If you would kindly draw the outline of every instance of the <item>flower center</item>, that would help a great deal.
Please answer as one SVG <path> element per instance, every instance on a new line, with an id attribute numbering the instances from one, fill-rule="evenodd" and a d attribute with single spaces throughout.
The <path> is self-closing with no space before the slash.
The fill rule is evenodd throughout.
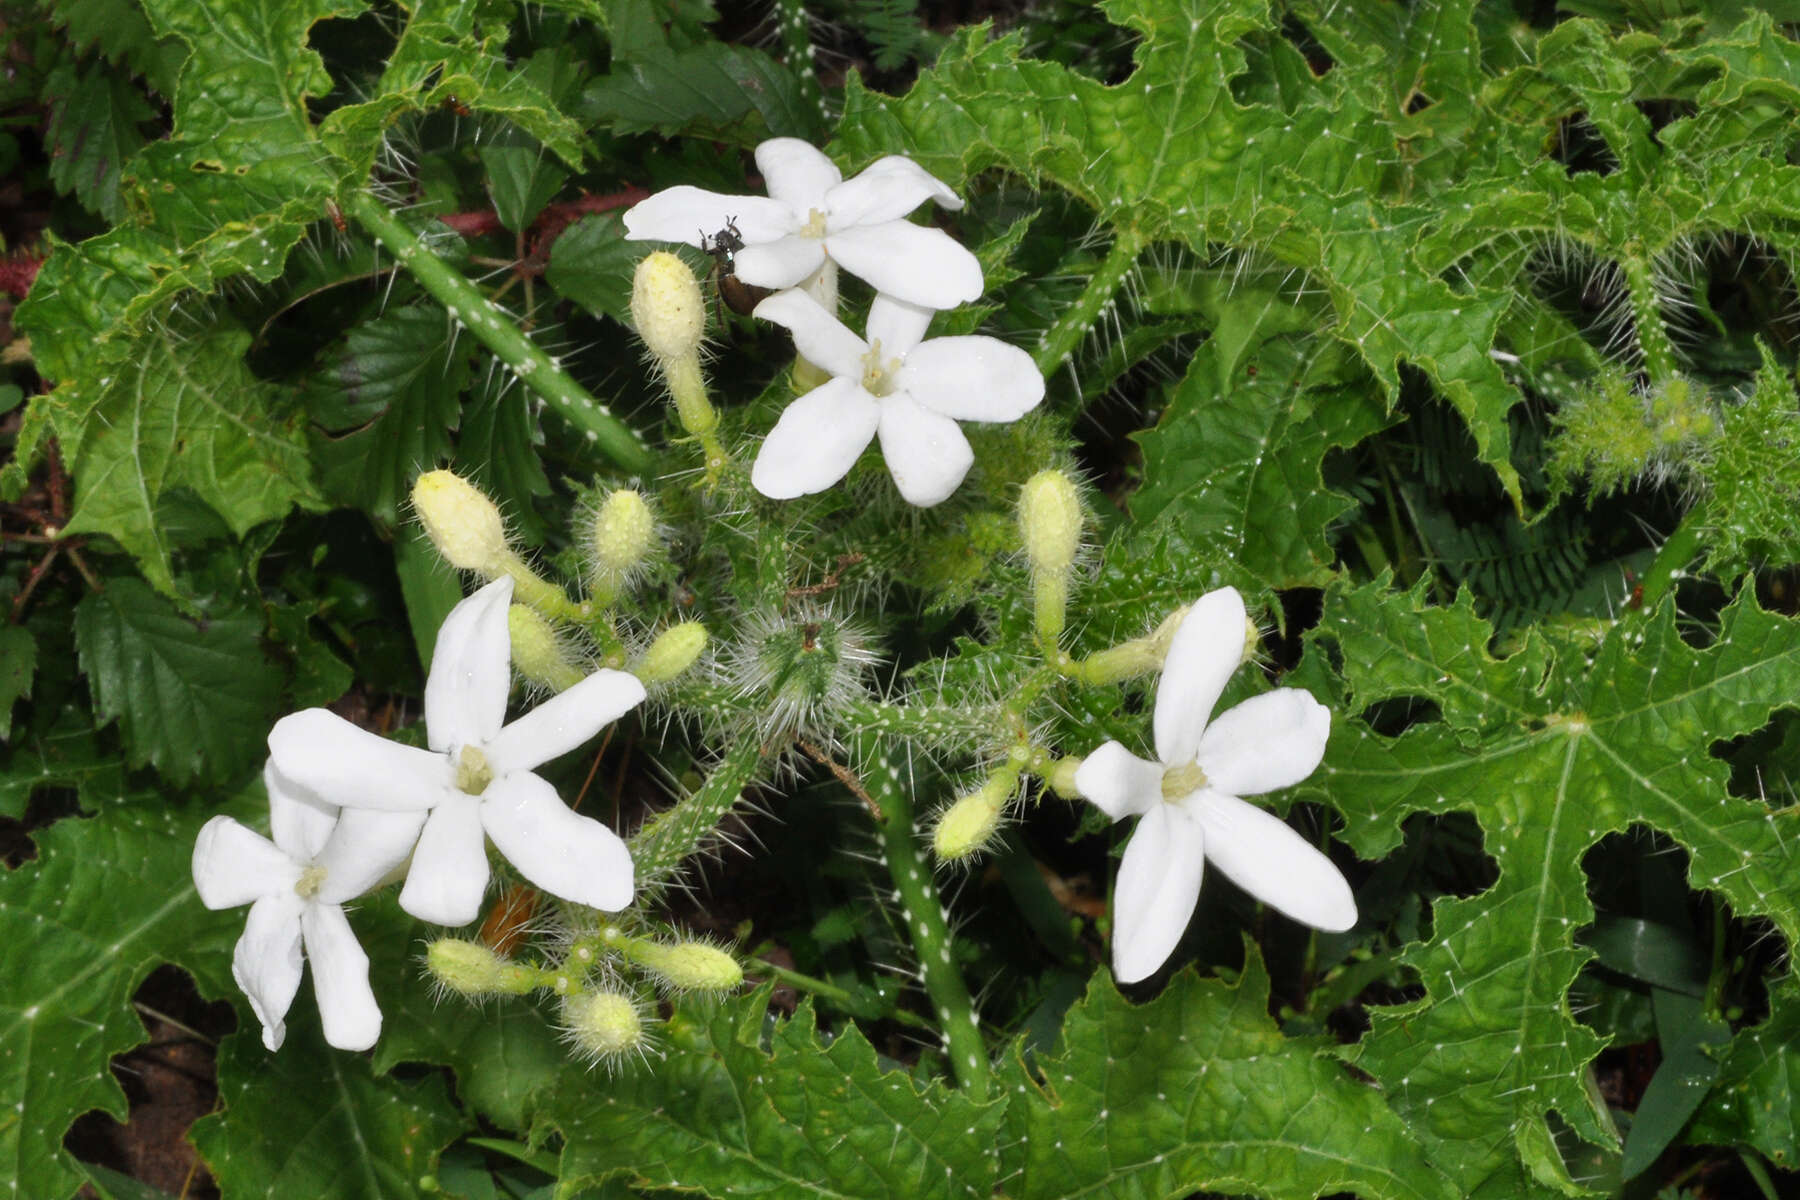
<path id="1" fill-rule="evenodd" d="M 457 789 L 471 796 L 480 796 L 493 779 L 493 772 L 483 752 L 475 746 L 465 745 L 461 749 L 457 764 L 455 783 Z"/>
<path id="2" fill-rule="evenodd" d="M 800 236 L 817 239 L 823 239 L 826 235 L 826 216 L 820 209 L 814 208 L 810 210 L 808 218 L 799 231 Z"/>
<path id="3" fill-rule="evenodd" d="M 1179 801 L 1207 786 L 1208 781 L 1205 774 L 1196 763 L 1191 762 L 1187 765 L 1166 770 L 1162 779 L 1161 792 L 1164 800 L 1172 802 Z"/>
<path id="4" fill-rule="evenodd" d="M 882 358 L 880 340 L 875 340 L 862 360 L 864 369 L 861 381 L 862 388 L 873 396 L 883 397 L 893 392 L 895 384 L 894 377 L 902 364 L 899 358 Z"/>
<path id="5" fill-rule="evenodd" d="M 310 900 L 316 896 L 327 876 L 326 868 L 314 865 L 304 869 L 295 884 L 295 891 L 301 898 Z"/>

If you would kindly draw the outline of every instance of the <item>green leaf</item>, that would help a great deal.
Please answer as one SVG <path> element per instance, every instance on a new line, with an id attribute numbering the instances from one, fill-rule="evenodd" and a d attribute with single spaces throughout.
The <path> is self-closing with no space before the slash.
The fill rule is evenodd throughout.
<path id="1" fill-rule="evenodd" d="M 12 724 L 12 709 L 20 698 L 29 695 L 36 666 L 36 640 L 27 628 L 16 625 L 0 625 L 0 742 L 10 741 Z"/>
<path id="2" fill-rule="evenodd" d="M 486 182 L 501 224 L 515 233 L 526 229 L 541 210 L 558 192 L 568 177 L 567 172 L 545 157 L 543 148 L 527 136 L 501 136 L 482 145 L 478 152 L 486 174 Z"/>
<path id="3" fill-rule="evenodd" d="M 51 180 L 62 193 L 74 192 L 84 205 L 113 222 L 124 213 L 118 187 L 122 165 L 145 143 L 136 126 L 154 117 L 155 112 L 130 82 L 111 69 L 95 68 L 78 74 L 73 67 L 58 69 L 45 88 L 52 103 L 47 136 L 51 147 Z"/>
<path id="4" fill-rule="evenodd" d="M 278 1053 L 266 1051 L 254 1026 L 222 1040 L 218 1057 L 219 1087 L 225 1110 L 196 1121 L 191 1136 L 226 1196 L 310 1195 L 377 1200 L 433 1194 L 424 1182 L 433 1173 L 439 1152 L 467 1128 L 440 1075 L 408 1083 L 375 1072 L 366 1058 L 332 1049 L 324 1042 L 310 996 L 301 995 L 290 1014 L 287 1039 Z"/>
<path id="5" fill-rule="evenodd" d="M 1663 1058 L 1636 1109 L 1620 1163 L 1620 1177 L 1627 1181 L 1648 1169 L 1680 1133 L 1707 1096 L 1721 1070 L 1721 1064 L 1706 1051 L 1730 1040 L 1730 1031 L 1723 1021 L 1705 1014 L 1702 998 L 1658 988 L 1653 997 Z"/>
<path id="6" fill-rule="evenodd" d="M 171 546 L 158 511 L 158 501 L 173 488 L 188 488 L 220 515 L 239 538 L 258 524 L 284 515 L 296 504 L 317 504 L 304 447 L 293 422 L 279 412 L 272 389 L 252 375 L 242 360 L 249 336 L 238 329 L 214 328 L 183 342 L 150 337 L 114 376 L 101 378 L 94 403 L 84 406 L 81 390 L 61 389 L 50 397 L 77 482 L 76 504 L 67 531 L 107 534 L 131 552 L 158 590 L 172 591 Z"/>
<path id="7" fill-rule="evenodd" d="M 1733 576 L 1757 564 L 1784 565 L 1800 562 L 1800 395 L 1796 394 L 1792 373 L 1765 344 L 1754 387 L 1741 401 L 1722 405 L 1720 436 L 1705 448 L 1696 470 L 1706 489 L 1696 519 L 1703 527 L 1708 566 L 1720 575 Z"/>
<path id="8" fill-rule="evenodd" d="M 1333 1060 L 1327 1040 L 1284 1038 L 1268 1015 L 1268 976 L 1253 946 L 1235 985 L 1181 971 L 1150 1004 L 1131 1006 L 1101 974 L 1065 1023 L 1060 1053 L 1038 1059 L 1036 1073 L 1018 1066 L 1010 1086 L 1008 1194 L 1026 1200 L 1090 1196 L 1159 1198 L 1203 1190 L 1303 1200 L 1347 1190 L 1367 1199 L 1461 1196 L 1380 1095 Z"/>
<path id="9" fill-rule="evenodd" d="M 559 236 L 553 244 L 546 279 L 561 294 L 592 312 L 612 317 L 623 325 L 630 325 L 629 307 L 634 272 L 638 261 L 645 255 L 643 245 L 625 241 L 621 221 L 615 213 L 586 216 Z"/>
<path id="10" fill-rule="evenodd" d="M 1738 1031 L 1719 1057 L 1719 1075 L 1711 1094 L 1682 1137 L 1690 1144 L 1749 1145 L 1766 1156 L 1777 1166 L 1791 1171 L 1800 1160 L 1800 1045 L 1800 995 L 1789 978 L 1770 988 L 1770 1013 L 1764 1022 Z"/>
<path id="11" fill-rule="evenodd" d="M 23 728 L 16 731 L 0 769 L 0 816 L 21 819 L 33 794 L 40 788 L 69 787 L 77 790 L 83 808 L 91 809 L 123 791 L 124 765 L 117 751 L 102 747 L 92 714 L 72 704 L 58 709 L 55 720 L 45 731 Z"/>
<path id="12" fill-rule="evenodd" d="M 1549 1113 L 1596 1146 L 1617 1144 L 1606 1110 L 1582 1083 L 1601 1042 L 1569 1013 L 1568 989 L 1587 956 L 1575 934 L 1595 918 L 1580 864 L 1600 838 L 1640 823 L 1663 832 L 1690 849 L 1689 881 L 1721 896 L 1740 916 L 1767 916 L 1786 937 L 1800 933 L 1799 813 L 1732 796 L 1727 765 L 1712 756 L 1714 743 L 1757 730 L 1800 691 L 1800 629 L 1758 608 L 1748 589 L 1724 614 L 1712 648 L 1695 651 L 1678 636 L 1670 608 L 1601 629 L 1597 642 L 1529 635 L 1515 655 L 1496 661 L 1484 652 L 1491 633 L 1466 608 L 1428 609 L 1377 584 L 1330 594 L 1320 633 L 1341 652 L 1352 708 L 1407 694 L 1438 702 L 1443 720 L 1423 720 L 1396 738 L 1377 736 L 1355 720 L 1335 722 L 1324 765 L 1301 793 L 1323 795 L 1347 820 L 1343 836 L 1363 856 L 1378 856 L 1397 844 L 1400 820 L 1412 812 L 1471 812 L 1481 825 L 1499 877 L 1485 893 L 1436 903 L 1430 939 L 1404 948 L 1398 962 L 1416 973 L 1425 993 L 1417 1002 L 1374 1011 L 1372 1030 L 1350 1057 L 1382 1083 L 1395 1105 L 1467 1194 L 1517 1195 L 1539 1187 L 1579 1193 L 1551 1147 Z"/>
<path id="13" fill-rule="evenodd" d="M 443 562 L 421 526 L 410 525 L 395 538 L 395 565 L 420 665 L 429 668 L 438 630 L 450 612 L 463 597 L 459 574 Z"/>
<path id="14" fill-rule="evenodd" d="M 388 523 L 397 523 L 405 496 L 417 473 L 447 459 L 471 367 L 472 341 L 457 342 L 441 310 L 417 307 L 391 309 L 352 329 L 310 382 L 306 400 L 314 421 L 323 431 L 312 439 L 325 493 L 339 503 L 369 510 Z"/>
<path id="15" fill-rule="evenodd" d="M 548 1095 L 539 1109 L 539 1123 L 566 1138 L 559 1178 L 565 1190 L 618 1177 L 642 1187 L 695 1189 L 718 1195 L 754 1190 L 776 1194 L 828 1185 L 831 1194 L 860 1197 L 989 1196 L 995 1187 L 1001 1103 L 977 1103 L 936 1083 L 921 1087 L 898 1072 L 883 1072 L 874 1050 L 854 1026 L 821 1040 L 809 1004 L 765 1033 L 767 989 L 708 1010 L 679 1012 L 669 1026 L 677 1050 L 653 1071 L 632 1071 L 602 1087 L 564 1084 Z"/>
<path id="16" fill-rule="evenodd" d="M 748 148 L 771 136 L 818 137 L 824 121 L 793 72 L 760 50 L 710 41 L 688 50 L 645 49 L 588 86 L 583 96 L 582 111 L 593 123 L 609 125 L 614 133 L 679 132 L 728 140 Z"/>
<path id="17" fill-rule="evenodd" d="M 135 578 L 113 578 L 104 591 L 91 592 L 76 609 L 76 630 L 82 666 L 93 686 L 96 711 L 106 718 L 118 718 L 133 765 L 149 763 L 177 784 L 227 781 L 260 763 L 282 683 L 281 672 L 265 658 L 260 639 L 263 624 L 257 616 L 218 614 L 202 622 L 192 621 Z"/>
<path id="18" fill-rule="evenodd" d="M 9 955 L 8 969 L 0 972 L 0 1094 L 8 1097 L 8 1120 L 0 1123 L 0 1174 L 16 1183 L 21 1197 L 68 1196 L 85 1178 L 61 1143 L 72 1120 L 96 1108 L 123 1120 L 127 1101 L 108 1068 L 110 1058 L 145 1041 L 146 1031 L 129 1004 L 137 987 L 156 965 L 176 960 L 195 972 L 204 991 L 216 995 L 230 986 L 228 970 L 232 946 L 242 930 L 242 913 L 206 911 L 191 886 L 189 849 L 200 825 L 213 813 L 198 806 L 173 807 L 154 795 L 112 796 L 112 803 L 93 819 L 66 819 L 36 833 L 38 858 L 0 876 L 0 940 L 30 952 Z"/>

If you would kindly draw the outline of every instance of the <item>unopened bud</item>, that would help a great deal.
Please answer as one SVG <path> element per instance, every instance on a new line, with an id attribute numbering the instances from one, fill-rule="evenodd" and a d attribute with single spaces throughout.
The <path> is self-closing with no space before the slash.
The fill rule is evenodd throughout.
<path id="1" fill-rule="evenodd" d="M 640 492 L 628 489 L 619 489 L 608 496 L 594 516 L 591 544 L 595 570 L 609 586 L 616 587 L 628 579 L 641 567 L 653 546 L 655 535 L 655 518 Z"/>
<path id="2" fill-rule="evenodd" d="M 668 682 L 680 676 L 695 663 L 707 645 L 709 638 L 708 632 L 700 622 L 690 621 L 672 626 L 657 637 L 632 671 L 646 686 Z"/>
<path id="3" fill-rule="evenodd" d="M 729 991 L 743 982 L 742 969 L 731 955 L 705 942 L 689 941 L 670 945 L 647 940 L 635 940 L 625 947 L 627 957 L 654 975 L 659 982 L 674 991 Z"/>
<path id="4" fill-rule="evenodd" d="M 686 358 L 697 354 L 704 332 L 706 305 L 698 280 L 685 262 L 673 253 L 658 251 L 646 256 L 636 267 L 631 302 L 632 318 L 639 334 L 654 357 L 663 361 Z"/>
<path id="5" fill-rule="evenodd" d="M 560 692 L 572 686 L 584 677 L 583 673 L 572 661 L 549 621 L 534 608 L 514 603 L 508 610 L 508 626 L 513 664 L 521 676 L 532 683 Z"/>
<path id="6" fill-rule="evenodd" d="M 513 556 L 506 542 L 503 520 L 497 507 L 485 494 L 451 471 L 440 469 L 421 474 L 412 489 L 412 504 L 428 537 L 445 560 L 459 569 L 476 571 L 491 580 L 506 572 Z"/>
<path id="7" fill-rule="evenodd" d="M 1093 654 L 1079 663 L 1079 677 L 1090 684 L 1110 684 L 1153 673 L 1161 668 L 1174 635 L 1191 606 L 1183 606 L 1172 613 L 1148 636 L 1131 640 Z"/>
<path id="8" fill-rule="evenodd" d="M 428 972 L 441 987 L 470 999 L 478 999 L 501 994 L 524 994 L 536 984 L 535 973 L 505 959 L 483 943 L 458 938 L 439 938 L 428 947 L 425 960 Z"/>
<path id="9" fill-rule="evenodd" d="M 578 1053 L 593 1062 L 612 1062 L 642 1045 L 644 1038 L 642 1018 L 635 1003 L 630 997 L 616 992 L 600 990 L 581 992 L 564 997 L 562 1009 L 562 1028 L 565 1036 Z"/>
<path id="10" fill-rule="evenodd" d="M 997 771 L 977 790 L 961 797 L 942 813 L 934 830 L 933 847 L 938 858 L 948 861 L 960 861 L 980 851 L 991 841 L 999 826 L 1000 819 L 1015 789 L 1018 773 L 1016 768 Z"/>
<path id="11" fill-rule="evenodd" d="M 1018 505 L 1018 520 L 1023 541 L 1034 571 L 1065 572 L 1073 563 L 1079 545 L 1083 516 L 1079 495 L 1068 476 L 1059 470 L 1043 470 L 1023 484 Z"/>

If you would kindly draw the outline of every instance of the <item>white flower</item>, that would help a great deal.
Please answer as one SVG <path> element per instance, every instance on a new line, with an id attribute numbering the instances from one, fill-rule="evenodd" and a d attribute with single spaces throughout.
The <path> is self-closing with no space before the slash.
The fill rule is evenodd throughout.
<path id="1" fill-rule="evenodd" d="M 627 211 L 623 217 L 628 239 L 670 241 L 699 246 L 732 224 L 746 246 L 734 254 L 733 273 L 746 283 L 774 290 L 798 286 L 819 270 L 828 257 L 880 291 L 923 306 L 943 310 L 980 297 L 984 284 L 976 257 L 943 231 L 910 223 L 903 218 L 928 198 L 953 211 L 963 203 L 946 185 L 904 156 L 880 158 L 848 182 L 825 154 L 798 138 L 777 138 L 761 143 L 754 154 L 770 196 L 729 196 L 685 185 L 660 191 Z"/>
<path id="2" fill-rule="evenodd" d="M 1119 982 L 1136 982 L 1155 972 L 1175 949 L 1196 905 L 1206 859 L 1257 899 L 1305 924 L 1334 932 L 1349 929 L 1358 917 L 1349 884 L 1329 859 L 1283 822 L 1238 798 L 1288 787 L 1306 778 L 1320 763 L 1329 733 L 1330 712 L 1303 690 L 1278 689 L 1244 701 L 1208 724 L 1208 716 L 1242 656 L 1247 617 L 1240 594 L 1228 587 L 1207 594 L 1194 605 L 1173 637 L 1163 670 L 1153 718 L 1157 763 L 1143 760 L 1110 741 L 1088 756 L 1074 776 L 1079 792 L 1114 819 L 1141 816 L 1119 867 L 1114 900 L 1113 970 Z"/>
<path id="3" fill-rule="evenodd" d="M 265 768 L 273 842 L 226 816 L 213 817 L 200 831 L 193 854 L 193 875 L 202 903 L 214 910 L 251 904 L 245 930 L 234 951 L 233 974 L 263 1026 L 263 1042 L 271 1052 L 280 1048 L 285 1036 L 284 1018 L 298 989 L 303 957 L 311 961 L 315 994 L 327 1043 L 344 1050 L 364 1050 L 375 1044 L 382 1020 L 368 981 L 368 961 L 345 917 L 341 904 L 367 891 L 403 862 L 419 834 L 422 818 L 414 814 L 342 811 L 308 796 L 281 777 L 272 760 Z"/>
<path id="4" fill-rule="evenodd" d="M 973 464 L 973 452 L 955 420 L 1013 421 L 1037 405 L 1044 395 L 1044 380 L 1027 352 L 988 336 L 959 336 L 921 340 L 933 314 L 929 309 L 878 293 L 868 314 L 868 340 L 858 337 L 804 292 L 786 290 L 762 301 L 753 314 L 790 328 L 800 355 L 835 377 L 790 403 L 762 446 L 752 470 L 752 483 L 765 495 L 781 500 L 825 490 L 843 477 L 877 433 L 889 470 L 904 499 L 923 508 L 937 504 L 954 492 Z"/>
<path id="5" fill-rule="evenodd" d="M 623 841 L 605 825 L 571 811 L 533 768 L 578 746 L 645 698 L 641 682 L 625 672 L 601 670 L 502 728 L 510 681 L 507 616 L 513 583 L 503 576 L 458 604 L 439 630 L 425 697 L 428 750 L 406 746 L 370 733 L 321 708 L 283 717 L 268 737 L 273 760 L 283 775 L 322 798 L 348 808 L 428 813 L 399 902 L 418 918 L 451 927 L 477 918 L 489 875 L 483 835 L 535 886 L 562 899 L 613 912 L 628 906 L 634 893 L 633 865 Z"/>

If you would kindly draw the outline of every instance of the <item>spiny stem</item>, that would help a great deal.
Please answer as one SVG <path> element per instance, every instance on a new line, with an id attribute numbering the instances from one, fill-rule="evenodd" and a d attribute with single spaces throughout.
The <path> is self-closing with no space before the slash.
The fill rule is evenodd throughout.
<path id="1" fill-rule="evenodd" d="M 1618 261 L 1626 282 L 1629 304 L 1639 346 L 1643 355 L 1643 365 L 1653 389 L 1660 387 L 1676 377 L 1678 366 L 1675 351 L 1664 323 L 1654 283 L 1651 263 L 1648 256 L 1627 252 Z"/>
<path id="2" fill-rule="evenodd" d="M 345 211 L 395 257 L 414 279 L 445 307 L 448 313 L 509 367 L 522 382 L 545 400 L 615 464 L 632 473 L 648 473 L 653 459 L 637 435 L 567 373 L 519 328 L 510 315 L 487 299 L 467 278 L 451 267 L 368 192 L 357 191 L 345 200 Z"/>
<path id="3" fill-rule="evenodd" d="M 764 752 L 754 735 L 746 735 L 733 744 L 698 789 L 645 824 L 628 842 L 640 885 L 668 877 L 683 860 L 700 848 L 735 804 L 761 764 Z"/>
<path id="4" fill-rule="evenodd" d="M 1080 342 L 1097 322 L 1104 308 L 1112 299 L 1135 264 L 1141 248 L 1134 234 L 1120 229 L 1104 261 L 1093 273 L 1082 293 L 1076 300 L 1041 337 L 1033 356 L 1040 373 L 1048 376 L 1070 359 Z"/>
<path id="5" fill-rule="evenodd" d="M 829 1000 L 855 1015 L 862 1015 L 857 1011 L 868 1007 L 866 1001 L 849 990 L 824 980 L 779 965 L 761 957 L 752 957 L 746 964 L 749 973 L 765 975 L 800 991 Z M 879 1016 L 923 1029 L 935 1029 L 928 1020 L 909 1010 L 898 1008 L 887 1008 Z"/>
<path id="6" fill-rule="evenodd" d="M 906 927 L 917 955 L 924 986 L 933 1006 L 954 1073 L 963 1088 L 982 1097 L 990 1092 L 992 1080 L 988 1052 L 969 993 L 956 965 L 946 917 L 914 833 L 912 796 L 878 738 L 867 734 L 855 738 L 856 761 L 862 765 L 862 784 L 884 815 L 876 828 L 881 850 L 905 916 Z"/>

